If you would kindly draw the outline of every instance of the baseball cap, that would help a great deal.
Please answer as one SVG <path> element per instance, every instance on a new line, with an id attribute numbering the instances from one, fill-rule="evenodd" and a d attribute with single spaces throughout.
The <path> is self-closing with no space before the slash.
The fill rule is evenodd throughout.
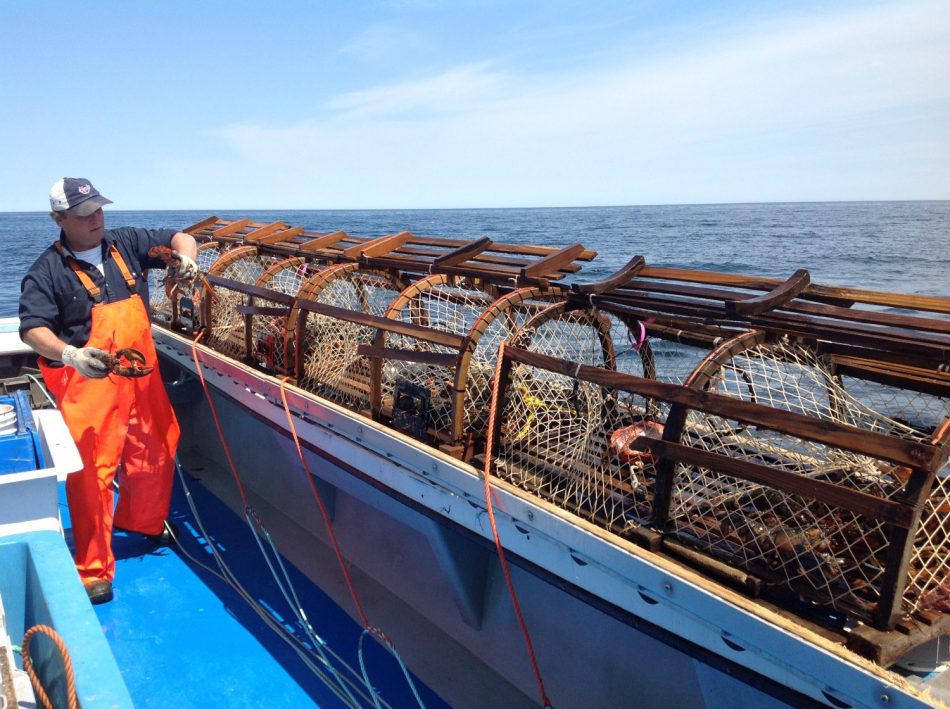
<path id="1" fill-rule="evenodd" d="M 88 216 L 106 204 L 111 204 L 112 201 L 102 196 L 89 180 L 82 178 L 66 177 L 57 181 L 51 188 L 49 197 L 52 210 L 60 212 L 70 210 L 78 216 Z"/>

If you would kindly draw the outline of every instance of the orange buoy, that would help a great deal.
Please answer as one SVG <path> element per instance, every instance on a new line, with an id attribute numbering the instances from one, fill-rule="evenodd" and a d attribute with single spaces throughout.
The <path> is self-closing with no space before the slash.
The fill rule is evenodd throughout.
<path id="1" fill-rule="evenodd" d="M 634 441 L 642 436 L 654 439 L 662 439 L 664 428 L 662 424 L 650 421 L 646 421 L 618 429 L 610 437 L 610 447 L 613 452 L 623 463 L 652 462 L 654 459 L 650 452 L 636 450 L 631 447 Z"/>

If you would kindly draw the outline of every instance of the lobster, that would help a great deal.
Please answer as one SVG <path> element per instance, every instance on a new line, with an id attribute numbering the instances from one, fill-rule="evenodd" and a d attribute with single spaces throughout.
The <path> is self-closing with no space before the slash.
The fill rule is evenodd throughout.
<path id="1" fill-rule="evenodd" d="M 107 366 L 111 374 L 129 378 L 140 378 L 146 376 L 152 372 L 154 367 L 145 365 L 146 359 L 142 352 L 133 348 L 120 348 L 113 353 L 101 352 L 101 354 L 94 353 L 93 356 Z"/>
<path id="2" fill-rule="evenodd" d="M 181 261 L 179 254 L 170 248 L 165 246 L 156 246 L 149 249 L 147 253 L 150 258 L 159 259 L 168 267 L 173 267 Z M 216 298 L 215 292 L 207 278 L 204 274 L 199 272 L 197 278 L 206 289 L 208 293 L 212 298 Z M 191 281 L 188 282 L 189 289 L 194 290 L 194 283 Z M 174 279 L 165 278 L 166 285 L 171 284 Z M 177 281 L 173 287 L 177 287 Z"/>

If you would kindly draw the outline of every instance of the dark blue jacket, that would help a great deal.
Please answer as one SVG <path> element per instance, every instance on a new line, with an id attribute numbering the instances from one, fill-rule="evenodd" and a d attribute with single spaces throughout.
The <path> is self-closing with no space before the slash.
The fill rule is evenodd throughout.
<path id="1" fill-rule="evenodd" d="M 91 309 L 95 302 L 69 266 L 64 256 L 52 245 L 40 255 L 22 280 L 19 306 L 20 334 L 35 327 L 47 327 L 68 344 L 81 347 L 87 342 L 91 329 Z M 112 302 L 129 298 L 131 292 L 114 260 L 110 256 L 109 245 L 115 243 L 132 274 L 136 277 L 136 289 L 148 309 L 148 285 L 142 271 L 151 268 L 165 269 L 163 261 L 148 258 L 147 251 L 154 246 L 170 246 L 171 240 L 177 230 L 169 229 L 154 230 L 130 227 L 106 230 L 102 246 L 105 278 L 94 265 L 79 261 L 100 289 L 102 302 Z M 60 242 L 67 247 L 61 231 Z"/>

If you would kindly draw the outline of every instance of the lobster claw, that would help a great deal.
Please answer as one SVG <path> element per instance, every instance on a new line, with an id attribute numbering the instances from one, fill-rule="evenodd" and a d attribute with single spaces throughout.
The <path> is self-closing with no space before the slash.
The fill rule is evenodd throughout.
<path id="1" fill-rule="evenodd" d="M 145 366 L 146 359 L 142 352 L 133 348 L 123 348 L 118 350 L 114 353 L 111 371 L 115 375 L 131 378 L 138 378 L 146 376 L 152 372 L 155 367 Z"/>

